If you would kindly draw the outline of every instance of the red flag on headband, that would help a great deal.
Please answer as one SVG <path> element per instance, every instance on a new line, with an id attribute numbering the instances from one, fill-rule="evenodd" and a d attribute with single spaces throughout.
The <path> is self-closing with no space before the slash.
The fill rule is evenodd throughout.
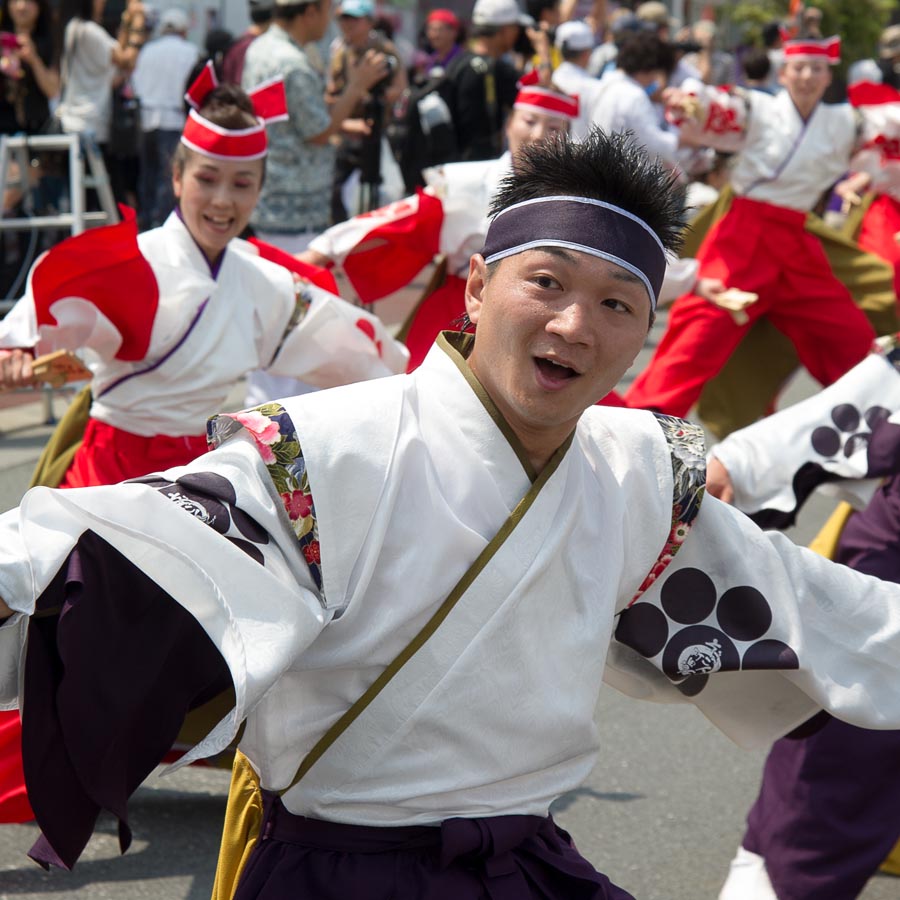
<path id="1" fill-rule="evenodd" d="M 208 94 L 219 84 L 212 61 L 208 61 L 195 80 L 190 86 L 184 96 L 189 105 L 199 110 Z"/>
<path id="2" fill-rule="evenodd" d="M 138 231 L 135 211 L 120 204 L 122 221 L 117 224 L 92 229 L 67 239 L 53 247 L 36 265 L 29 280 L 39 326 L 55 327 L 59 324 L 52 307 L 61 300 L 72 298 L 91 304 L 111 322 L 121 335 L 121 343 L 114 355 L 118 360 L 133 361 L 143 359 L 147 352 L 159 298 L 157 281 L 150 265 L 140 252 L 137 242 Z"/>
<path id="3" fill-rule="evenodd" d="M 330 271 L 324 268 L 301 261 L 289 253 L 271 244 L 254 237 L 248 241 L 257 248 L 260 257 L 280 265 L 308 280 L 319 287 L 335 295 L 339 295 L 339 291 L 334 277 Z"/>
<path id="4" fill-rule="evenodd" d="M 353 235 L 346 235 L 354 249 L 346 257 L 342 266 L 362 302 L 373 302 L 405 286 L 438 252 L 443 215 L 443 207 L 439 199 L 419 190 L 416 195 L 369 213 L 353 217 Z"/>
<path id="5" fill-rule="evenodd" d="M 288 120 L 288 112 L 286 96 L 283 79 L 280 75 L 262 83 L 248 93 L 257 116 L 268 123 Z"/>

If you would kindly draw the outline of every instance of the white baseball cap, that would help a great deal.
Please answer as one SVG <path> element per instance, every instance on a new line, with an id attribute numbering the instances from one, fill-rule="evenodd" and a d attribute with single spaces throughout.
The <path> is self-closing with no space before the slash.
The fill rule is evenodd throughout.
<path id="1" fill-rule="evenodd" d="M 516 0 L 476 0 L 472 14 L 472 25 L 500 26 L 510 24 L 518 24 L 524 26 L 534 25 L 534 19 L 520 9 Z"/>
<path id="2" fill-rule="evenodd" d="M 161 14 L 159 22 L 161 31 L 168 29 L 179 33 L 183 33 L 188 31 L 190 27 L 190 20 L 186 12 L 179 8 L 172 7 L 167 9 Z"/>
<path id="3" fill-rule="evenodd" d="M 578 20 L 572 20 L 561 23 L 555 30 L 555 45 L 562 50 L 566 50 L 575 52 L 593 49 L 596 43 L 593 31 L 586 22 Z"/>

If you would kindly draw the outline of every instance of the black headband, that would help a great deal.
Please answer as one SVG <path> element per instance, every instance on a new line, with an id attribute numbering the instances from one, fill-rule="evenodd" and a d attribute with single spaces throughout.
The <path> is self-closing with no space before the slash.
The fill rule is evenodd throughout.
<path id="1" fill-rule="evenodd" d="M 661 241 L 645 222 L 628 211 L 599 200 L 573 196 L 551 196 L 533 199 L 512 205 L 498 214 L 490 223 L 482 253 L 488 264 L 530 249 L 550 246 L 579 251 L 602 258 L 622 267 L 641 279 L 647 289 L 654 310 L 666 270 L 666 255 Z"/>

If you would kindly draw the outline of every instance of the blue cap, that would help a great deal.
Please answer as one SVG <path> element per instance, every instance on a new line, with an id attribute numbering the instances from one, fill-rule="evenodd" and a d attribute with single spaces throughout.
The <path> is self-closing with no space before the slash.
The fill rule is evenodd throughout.
<path id="1" fill-rule="evenodd" d="M 362 17 L 374 18 L 374 3 L 370 0 L 343 0 L 338 7 L 337 14 L 340 16 L 348 16 L 356 18 L 364 18 Z"/>

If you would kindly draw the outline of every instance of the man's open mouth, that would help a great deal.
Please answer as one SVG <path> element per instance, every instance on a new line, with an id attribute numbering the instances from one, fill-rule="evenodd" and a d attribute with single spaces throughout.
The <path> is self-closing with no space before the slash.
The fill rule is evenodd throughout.
<path id="1" fill-rule="evenodd" d="M 535 357 L 535 364 L 543 378 L 554 383 L 565 381 L 576 377 L 579 373 L 574 369 L 564 364 L 555 362 L 550 359 Z"/>

